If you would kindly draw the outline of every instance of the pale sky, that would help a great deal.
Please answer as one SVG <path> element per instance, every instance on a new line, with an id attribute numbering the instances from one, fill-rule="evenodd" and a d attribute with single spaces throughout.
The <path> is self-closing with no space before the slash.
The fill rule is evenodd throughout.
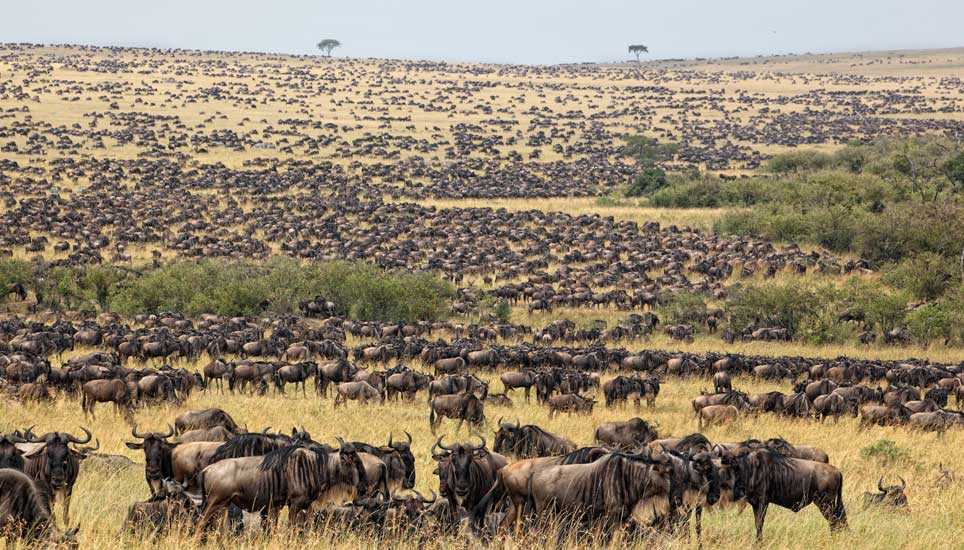
<path id="1" fill-rule="evenodd" d="M 958 0 L 634 0 L 492 0 L 481 2 L 450 0 L 345 0 L 337 2 L 318 0 L 5 0 L 0 8 L 0 42 L 58 43 L 316 54 L 315 44 L 322 38 L 337 38 L 344 45 L 333 53 L 338 56 L 547 64 L 570 62 L 627 60 L 627 44 L 648 44 L 651 59 L 792 53 L 952 47 L 964 46 L 964 1 Z"/>

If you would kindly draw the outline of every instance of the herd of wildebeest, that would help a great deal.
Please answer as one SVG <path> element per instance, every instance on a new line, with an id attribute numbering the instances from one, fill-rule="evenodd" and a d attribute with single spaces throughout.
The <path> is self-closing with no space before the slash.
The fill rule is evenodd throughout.
<path id="1" fill-rule="evenodd" d="M 430 446 L 440 487 L 434 496 L 398 492 L 415 486 L 414 441 L 389 436 L 387 442 L 319 442 L 302 428 L 285 433 L 239 426 L 225 410 L 188 411 L 163 432 L 142 432 L 133 424 L 128 448 L 144 451 L 146 479 L 152 498 L 131 505 L 123 530 L 154 533 L 190 524 L 199 540 L 209 536 L 209 526 L 223 524 L 238 532 L 257 520 L 242 512 L 260 514 L 262 527 L 269 530 L 286 506 L 289 524 L 309 530 L 336 524 L 355 528 L 416 533 L 464 532 L 483 537 L 519 528 L 524 521 L 548 529 L 575 529 L 608 537 L 616 533 L 685 532 L 694 517 L 698 535 L 701 512 L 728 504 L 752 506 L 759 538 L 769 504 L 797 511 L 813 502 L 835 530 L 846 526 L 842 475 L 824 450 L 777 439 L 711 443 L 702 433 L 663 434 L 640 417 L 598 425 L 593 446 L 579 448 L 573 441 L 536 426 L 486 417 L 486 406 L 512 407 L 514 400 L 534 398 L 553 414 L 590 413 L 601 396 L 606 407 L 655 406 L 662 385 L 690 376 L 712 381 L 714 392 L 694 396 L 692 406 L 697 426 L 738 420 L 743 415 L 776 414 L 796 418 L 860 416 L 860 425 L 902 425 L 941 433 L 964 425 L 964 413 L 946 408 L 951 397 L 959 407 L 964 394 L 964 365 L 867 360 L 682 353 L 653 350 L 633 352 L 597 344 L 582 349 L 532 342 L 497 344 L 471 334 L 447 341 L 457 328 L 451 323 L 358 323 L 331 316 L 321 321 L 292 317 L 269 320 L 206 316 L 195 321 L 171 314 L 138 317 L 136 330 L 113 314 L 85 321 L 44 324 L 16 318 L 0 322 L 3 345 L 0 379 L 7 399 L 42 402 L 62 393 L 93 417 L 96 403 L 106 403 L 132 424 L 134 408 L 181 403 L 194 391 L 259 395 L 291 391 L 313 400 L 334 396 L 336 408 L 354 400 L 374 407 L 388 399 L 419 405 L 418 394 L 425 395 L 432 434 L 444 417 L 469 426 L 470 441 L 447 444 L 441 436 Z M 72 540 L 75 532 L 60 532 L 51 516 L 57 502 L 62 500 L 64 525 L 69 521 L 69 503 L 82 461 L 131 463 L 126 457 L 102 454 L 90 431 L 38 433 L 21 426 L 0 437 L 0 487 L 13 487 L 0 500 L 5 519 L 21 518 L 22 536 Z M 865 505 L 907 506 L 904 485 L 883 486 L 865 497 Z M 747 395 L 732 384 L 748 377 L 787 382 L 787 391 Z M 348 334 L 373 336 L 367 343 L 346 347 Z M 202 367 L 197 371 L 169 366 L 177 358 Z M 490 376 L 498 378 L 502 392 L 489 391 Z M 485 429 L 495 428 L 493 447 L 488 447 Z M 76 345 L 99 349 L 79 354 Z M 70 357 L 52 366 L 67 351 Z"/>

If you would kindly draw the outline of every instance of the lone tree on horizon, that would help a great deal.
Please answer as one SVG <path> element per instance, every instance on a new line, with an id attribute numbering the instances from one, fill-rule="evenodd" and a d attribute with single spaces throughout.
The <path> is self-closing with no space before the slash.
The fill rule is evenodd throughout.
<path id="1" fill-rule="evenodd" d="M 327 57 L 331 57 L 331 53 L 334 48 L 340 47 L 341 43 L 335 39 L 324 39 L 317 44 L 317 48 L 325 53 Z"/>
<path id="2" fill-rule="evenodd" d="M 629 45 L 628 49 L 629 53 L 631 53 L 635 55 L 637 63 L 641 62 L 639 58 L 641 53 L 648 53 L 648 47 L 644 45 Z"/>

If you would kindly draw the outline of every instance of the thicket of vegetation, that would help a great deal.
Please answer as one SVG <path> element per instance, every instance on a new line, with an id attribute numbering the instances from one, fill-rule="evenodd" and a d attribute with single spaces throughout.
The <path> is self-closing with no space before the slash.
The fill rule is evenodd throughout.
<path id="1" fill-rule="evenodd" d="M 321 296 L 335 304 L 337 314 L 361 320 L 406 321 L 440 319 L 447 315 L 448 301 L 455 291 L 452 285 L 430 273 L 421 273 L 385 271 L 367 263 L 337 262 L 310 264 L 279 257 L 266 262 L 182 261 L 146 271 L 137 271 L 111 266 L 61 267 L 49 268 L 17 260 L 0 260 L 0 284 L 21 282 L 31 290 L 40 292 L 44 305 L 56 309 L 99 309 L 131 314 L 170 311 L 192 316 L 207 313 L 230 315 L 288 314 L 298 312 L 299 301 Z"/>
<path id="2" fill-rule="evenodd" d="M 876 289 L 846 297 L 858 287 L 809 287 L 797 284 L 748 286 L 731 294 L 726 307 L 736 329 L 746 326 L 780 326 L 791 331 L 795 338 L 823 341 L 847 337 L 853 328 L 836 320 L 847 302 L 870 311 L 869 328 L 880 331 L 904 327 L 922 340 L 947 339 L 964 342 L 964 294 L 962 279 L 964 268 L 964 145 L 959 140 L 931 137 L 848 145 L 832 153 L 804 149 L 774 156 L 756 176 L 728 180 L 695 169 L 671 174 L 655 184 L 649 174 L 654 164 L 652 151 L 660 149 L 650 141 L 643 141 L 643 154 L 641 177 L 625 194 L 646 196 L 652 206 L 684 208 L 734 208 L 719 220 L 714 229 L 720 233 L 811 245 L 865 259 L 882 274 Z M 876 310 L 885 305 L 886 315 Z"/>

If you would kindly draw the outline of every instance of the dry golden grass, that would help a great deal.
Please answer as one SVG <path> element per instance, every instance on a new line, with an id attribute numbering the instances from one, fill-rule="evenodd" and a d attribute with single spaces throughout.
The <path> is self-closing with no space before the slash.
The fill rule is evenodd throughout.
<path id="1" fill-rule="evenodd" d="M 772 506 L 767 519 L 765 548 L 860 548 L 909 549 L 961 548 L 964 538 L 959 526 L 964 517 L 964 491 L 960 484 L 941 492 L 933 485 L 938 464 L 964 474 L 964 456 L 956 451 L 964 442 L 964 432 L 951 432 L 942 437 L 901 428 L 872 428 L 860 431 L 855 419 L 842 419 L 839 425 L 766 416 L 743 418 L 731 426 L 706 428 L 705 433 L 714 442 L 781 436 L 793 442 L 817 446 L 828 451 L 832 463 L 843 471 L 850 531 L 832 537 L 823 518 L 813 506 L 795 514 Z M 318 441 L 333 442 L 336 436 L 372 442 L 383 442 L 390 432 L 399 435 L 406 429 L 413 435 L 417 464 L 417 488 L 424 492 L 438 487 L 429 450 L 432 442 L 424 396 L 413 402 L 366 406 L 351 403 L 334 411 L 331 399 L 271 394 L 263 397 L 195 393 L 184 406 L 140 410 L 136 417 L 140 430 L 161 430 L 183 410 L 215 406 L 223 408 L 251 429 L 269 426 L 282 430 L 304 425 Z M 142 541 L 116 535 L 129 503 L 149 496 L 141 466 L 114 474 L 84 467 L 74 494 L 73 513 L 82 526 L 81 543 L 84 548 L 148 547 L 191 548 L 193 543 L 185 532 L 155 541 Z M 87 425 L 100 440 L 102 452 L 122 454 L 142 463 L 142 455 L 125 447 L 131 429 L 107 407 L 100 406 L 96 420 L 84 421 L 77 400 L 60 398 L 51 404 L 22 406 L 6 402 L 0 403 L 0 430 L 36 424 L 35 432 L 53 429 L 76 431 L 78 425 Z M 524 405 L 521 392 L 516 392 L 514 408 L 487 407 L 488 426 L 484 431 L 491 446 L 494 423 L 500 416 L 538 425 L 571 438 L 580 445 L 592 445 L 594 429 L 600 422 L 625 419 L 637 414 L 631 408 L 610 410 L 600 405 L 591 415 L 549 418 L 546 410 L 535 403 Z M 654 412 L 644 409 L 638 415 L 657 424 L 661 434 L 681 435 L 697 431 L 689 400 L 710 384 L 704 379 L 666 379 Z M 703 531 L 707 547 L 741 549 L 753 545 L 753 514 L 732 510 L 708 514 Z M 223 544 L 255 548 L 307 547 L 323 544 L 342 548 L 376 543 L 357 533 L 329 533 L 330 540 L 315 534 L 299 539 L 280 534 L 267 539 L 252 535 L 239 541 L 225 539 Z M 862 492 L 874 490 L 878 477 L 893 480 L 899 474 L 908 481 L 909 512 L 863 511 Z M 890 465 L 862 455 L 860 450 L 887 438 L 909 453 L 907 459 Z M 551 546 L 546 537 L 532 532 L 520 541 L 503 540 L 505 547 L 545 548 Z M 787 389 L 786 384 L 762 383 L 739 377 L 734 386 L 749 392 Z M 450 441 L 469 438 L 467 429 L 454 434 L 454 424 L 446 420 L 438 433 Z M 430 547 L 476 546 L 468 539 L 460 537 L 429 541 Z M 682 539 L 664 539 L 654 544 L 661 548 L 691 548 L 696 544 Z M 376 541 L 397 548 L 409 548 L 415 541 L 404 537 Z M 502 390 L 493 373 L 493 392 Z"/>

